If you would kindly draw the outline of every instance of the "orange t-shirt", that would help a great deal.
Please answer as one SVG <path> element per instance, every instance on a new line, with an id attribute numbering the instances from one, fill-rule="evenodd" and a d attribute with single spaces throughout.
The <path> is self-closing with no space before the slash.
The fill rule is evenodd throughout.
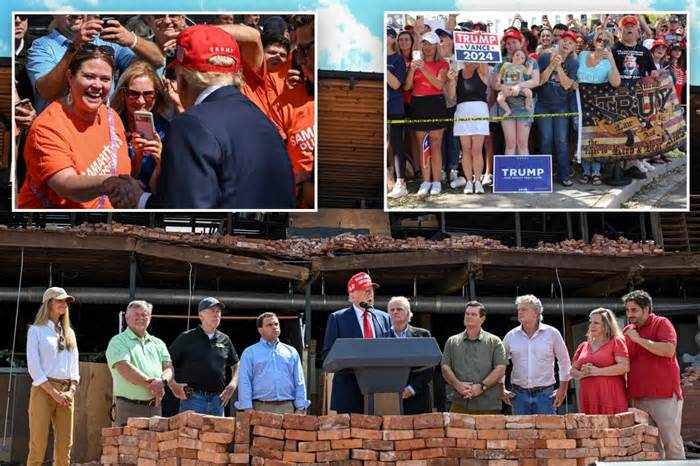
<path id="1" fill-rule="evenodd" d="M 269 72 L 270 79 L 276 96 L 279 96 L 285 90 L 286 86 L 286 81 L 289 71 L 292 67 L 293 61 L 292 62 L 293 53 L 290 52 L 287 59 L 284 63 L 280 64 L 277 70 Z"/>
<path id="2" fill-rule="evenodd" d="M 254 102 L 264 114 L 270 117 L 270 107 L 279 94 L 274 74 L 269 72 L 267 68 L 267 63 L 264 59 L 260 72 L 255 72 L 246 62 L 242 62 L 242 69 L 245 81 L 245 84 L 241 90 L 241 92 Z"/>
<path id="3" fill-rule="evenodd" d="M 302 173 L 309 173 L 313 171 L 315 142 L 314 127 L 315 116 L 314 112 L 315 106 L 314 96 L 307 96 L 306 87 L 302 84 L 292 89 L 286 89 L 272 104 L 272 119 L 279 131 L 281 136 L 285 142 L 295 176 L 297 181 Z"/>
<path id="4" fill-rule="evenodd" d="M 98 209 L 101 196 L 86 202 L 76 202 L 62 198 L 49 188 L 46 181 L 59 171 L 72 167 L 79 175 L 96 176 L 110 176 L 112 161 L 111 141 L 106 106 L 101 106 L 95 121 L 91 124 L 68 112 L 59 101 L 54 101 L 37 117 L 30 130 L 25 147 L 24 156 L 27 169 L 27 178 L 18 195 L 18 207 L 29 209 L 61 208 L 66 209 Z M 129 159 L 124 127 L 118 114 L 113 112 L 114 127 L 116 134 L 115 144 L 117 151 L 116 175 L 129 175 L 131 163 Z M 108 209 L 112 208 L 110 201 L 106 198 L 102 208 Z"/>

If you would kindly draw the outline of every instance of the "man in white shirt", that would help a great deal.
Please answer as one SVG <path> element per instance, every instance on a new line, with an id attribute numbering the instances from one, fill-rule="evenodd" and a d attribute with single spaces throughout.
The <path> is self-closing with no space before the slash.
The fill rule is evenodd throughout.
<path id="1" fill-rule="evenodd" d="M 512 406 L 513 415 L 542 414 L 556 414 L 556 409 L 565 401 L 570 377 L 571 364 L 567 348 L 561 335 L 557 329 L 542 322 L 543 307 L 541 301 L 533 295 L 517 296 L 515 303 L 517 307 L 520 325 L 508 332 L 503 340 L 507 356 L 511 361 L 513 366 L 511 376 L 511 391 L 504 390 L 503 401 Z M 560 386 L 555 390 L 556 381 L 554 371 L 555 358 L 558 362 Z"/>

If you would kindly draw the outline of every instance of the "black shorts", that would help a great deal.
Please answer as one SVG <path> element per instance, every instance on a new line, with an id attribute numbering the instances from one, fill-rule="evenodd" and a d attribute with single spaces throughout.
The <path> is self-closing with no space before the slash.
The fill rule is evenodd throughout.
<path id="1" fill-rule="evenodd" d="M 441 93 L 440 95 L 420 96 L 413 96 L 411 103 L 411 111 L 410 115 L 411 119 L 445 119 L 449 118 L 444 97 Z M 427 131 L 447 128 L 448 123 L 445 121 L 437 121 L 433 122 L 415 123 L 410 125 L 411 128 L 420 131 Z"/>

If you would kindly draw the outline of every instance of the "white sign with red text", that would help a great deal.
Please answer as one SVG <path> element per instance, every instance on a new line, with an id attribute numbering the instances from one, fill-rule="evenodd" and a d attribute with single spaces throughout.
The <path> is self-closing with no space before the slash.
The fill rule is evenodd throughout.
<path id="1" fill-rule="evenodd" d="M 477 33 L 454 31 L 454 43 L 456 60 L 460 62 L 497 63 L 501 63 L 501 52 L 498 34 L 477 32 Z"/>

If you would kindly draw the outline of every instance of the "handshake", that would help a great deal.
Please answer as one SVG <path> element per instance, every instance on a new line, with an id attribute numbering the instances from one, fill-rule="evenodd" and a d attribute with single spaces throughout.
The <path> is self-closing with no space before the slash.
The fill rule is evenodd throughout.
<path id="1" fill-rule="evenodd" d="M 107 178 L 102 184 L 102 194 L 107 195 L 113 207 L 118 209 L 135 208 L 138 206 L 138 202 L 141 196 L 145 191 L 146 187 L 138 180 L 128 175 L 120 175 Z"/>

